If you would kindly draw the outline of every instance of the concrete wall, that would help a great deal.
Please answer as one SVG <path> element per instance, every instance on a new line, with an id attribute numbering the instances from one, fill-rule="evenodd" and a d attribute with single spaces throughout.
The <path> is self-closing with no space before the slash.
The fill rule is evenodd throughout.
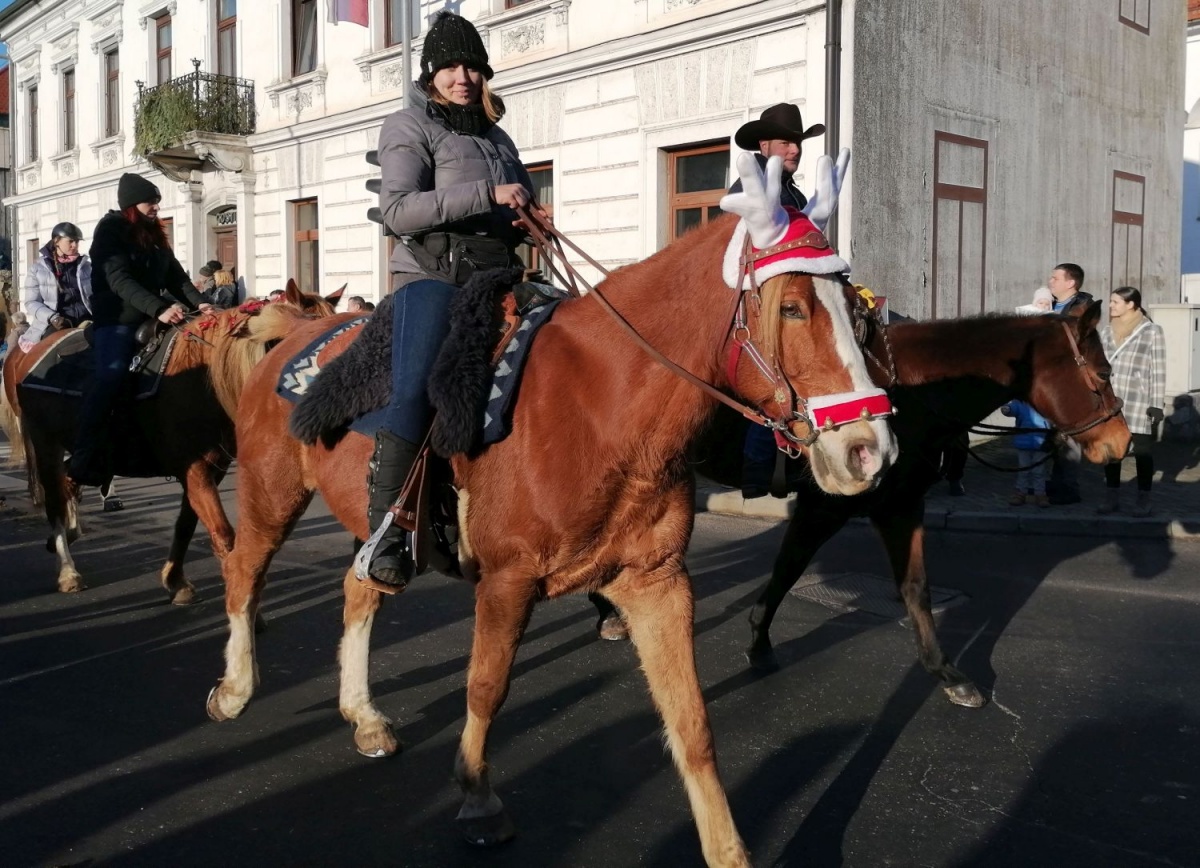
<path id="1" fill-rule="evenodd" d="M 1114 170 L 1145 176 L 1143 291 L 1148 301 L 1172 301 L 1178 298 L 1184 59 L 1184 6 L 1156 3 L 1148 35 L 1119 22 L 1117 0 L 1046 3 L 1041 0 L 895 0 L 887 4 L 859 2 L 851 4 L 853 55 L 849 125 L 855 152 L 850 250 L 856 278 L 893 297 L 895 309 L 922 318 L 934 313 L 934 134 L 939 131 L 987 141 L 986 233 L 973 230 L 979 206 L 966 208 L 962 241 L 969 272 L 978 264 L 980 245 L 987 253 L 981 288 L 969 286 L 960 310 L 945 294 L 939 301 L 937 315 L 1008 309 L 1027 301 L 1057 261 L 1077 261 L 1087 272 L 1086 288 L 1102 298 L 1109 291 L 1113 246 Z M 942 181 L 968 186 L 981 185 L 983 164 L 971 149 L 949 144 L 942 149 Z M 958 241 L 949 228 L 954 208 L 945 208 L 940 223 L 942 260 Z M 1126 187 L 1117 190 L 1119 207 L 1129 207 Z"/>
<path id="2" fill-rule="evenodd" d="M 1200 128 L 1185 130 L 1183 148 L 1182 212 L 1182 235 L 1181 264 L 1183 301 L 1200 304 Z M 1197 106 L 1196 119 L 1200 124 L 1200 19 L 1189 24 L 1186 48 L 1186 79 L 1184 105 L 1188 111 Z"/>

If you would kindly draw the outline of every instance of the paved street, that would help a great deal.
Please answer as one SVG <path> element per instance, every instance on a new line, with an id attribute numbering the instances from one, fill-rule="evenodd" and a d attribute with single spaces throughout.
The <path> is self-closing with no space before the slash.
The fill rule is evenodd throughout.
<path id="1" fill-rule="evenodd" d="M 225 627 L 217 567 L 204 542 L 194 543 L 190 572 L 204 599 L 191 609 L 170 608 L 155 582 L 179 490 L 172 483 L 123 481 L 126 511 L 104 515 L 90 491 L 76 560 L 92 588 L 79 595 L 56 595 L 43 522 L 28 512 L 19 475 L 0 473 L 0 565 L 0 862 L 7 866 L 121 865 L 387 866 L 675 866 L 700 864 L 699 848 L 680 784 L 662 750 L 659 732 L 631 646 L 594 640 L 592 611 L 582 598 L 540 605 L 518 659 L 517 679 L 491 739 L 494 781 L 519 825 L 518 840 L 492 853 L 460 845 L 452 822 L 459 800 L 449 772 L 464 713 L 464 678 L 472 621 L 470 587 L 435 574 L 385 606 L 375 630 L 374 688 L 407 748 L 389 761 L 360 758 L 336 709 L 336 646 L 340 631 L 340 582 L 351 541 L 315 504 L 275 564 L 267 591 L 268 631 L 259 637 L 261 691 L 241 719 L 218 725 L 204 717 L 204 698 L 221 670 Z M 783 669 L 770 677 L 752 677 L 745 666 L 746 611 L 768 573 L 783 527 L 778 522 L 701 514 L 689 558 L 697 593 L 697 652 L 725 780 L 737 820 L 758 866 L 1194 866 L 1200 864 L 1200 696 L 1196 661 L 1200 658 L 1200 544 L 1167 539 L 1062 538 L 934 531 L 928 543 L 932 583 L 967 595 L 940 618 L 940 634 L 949 652 L 995 701 L 979 712 L 951 706 L 916 663 L 911 632 L 903 623 L 788 597 L 772 630 Z M 887 574 L 882 554 L 866 527 L 843 531 L 813 566 L 814 575 Z"/>

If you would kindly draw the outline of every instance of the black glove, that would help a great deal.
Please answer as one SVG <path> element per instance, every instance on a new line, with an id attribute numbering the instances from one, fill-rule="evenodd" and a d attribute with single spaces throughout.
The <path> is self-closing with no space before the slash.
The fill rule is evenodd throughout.
<path id="1" fill-rule="evenodd" d="M 54 314 L 49 321 L 49 325 L 56 329 L 63 329 L 67 324 L 66 318 L 59 314 Z"/>
<path id="2" fill-rule="evenodd" d="M 1151 407 L 1147 409 L 1146 414 L 1153 422 L 1161 422 L 1164 418 L 1164 412 L 1162 408 L 1156 407 Z"/>

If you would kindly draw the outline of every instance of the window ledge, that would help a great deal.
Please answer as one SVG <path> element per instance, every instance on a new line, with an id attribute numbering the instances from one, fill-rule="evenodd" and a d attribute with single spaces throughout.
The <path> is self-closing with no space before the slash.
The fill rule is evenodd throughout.
<path id="1" fill-rule="evenodd" d="M 304 109 L 313 107 L 314 96 L 324 98 L 325 86 L 328 75 L 327 67 L 319 66 L 313 71 L 295 76 L 289 79 L 265 86 L 264 90 L 268 95 L 273 108 L 278 108 L 282 97 L 286 105 L 288 114 L 298 116 Z"/>
<path id="2" fill-rule="evenodd" d="M 383 66 L 391 61 L 396 61 L 395 65 L 384 67 L 382 75 L 385 90 L 402 87 L 401 76 L 403 45 L 398 43 L 379 50 L 358 56 L 353 60 L 360 72 L 364 83 L 370 83 L 375 69 Z M 412 52 L 416 59 L 412 68 L 414 74 L 420 74 L 419 59 L 423 43 L 423 37 L 412 39 L 411 46 Z"/>
<path id="3" fill-rule="evenodd" d="M 91 143 L 89 146 L 94 156 L 99 156 L 100 151 L 115 145 L 118 147 L 123 146 L 125 139 L 123 131 L 114 135 Z"/>
<path id="4" fill-rule="evenodd" d="M 477 18 L 479 23 L 491 28 L 515 22 L 549 10 L 554 12 L 560 25 L 566 25 L 568 10 L 572 0 L 534 0 L 527 3 Z"/>
<path id="5" fill-rule="evenodd" d="M 77 159 L 80 152 L 78 146 L 77 146 L 69 150 L 63 151 L 48 158 L 51 163 L 57 164 L 70 159 Z"/>

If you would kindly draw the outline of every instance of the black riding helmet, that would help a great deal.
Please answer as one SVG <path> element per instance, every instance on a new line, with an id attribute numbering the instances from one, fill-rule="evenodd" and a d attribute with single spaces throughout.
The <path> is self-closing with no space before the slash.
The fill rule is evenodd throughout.
<path id="1" fill-rule="evenodd" d="M 52 241 L 61 237 L 65 237 L 78 242 L 83 240 L 83 234 L 79 228 L 74 224 L 69 222 L 61 222 L 53 227 L 51 235 Z"/>

